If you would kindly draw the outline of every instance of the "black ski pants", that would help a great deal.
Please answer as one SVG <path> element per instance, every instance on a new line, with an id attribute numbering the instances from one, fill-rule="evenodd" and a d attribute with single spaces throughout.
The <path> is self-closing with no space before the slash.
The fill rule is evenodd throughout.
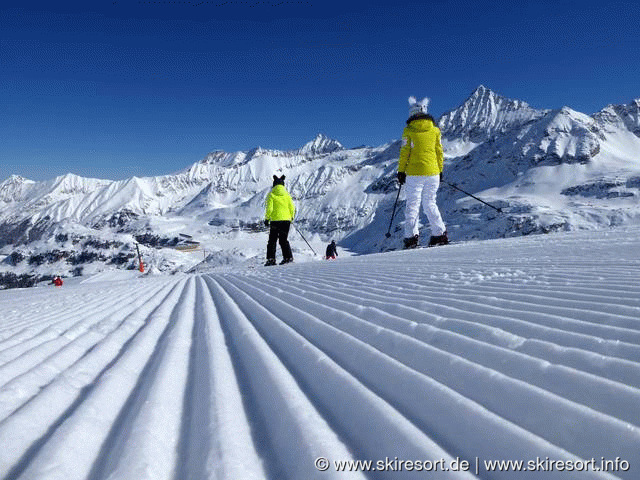
<path id="1" fill-rule="evenodd" d="M 286 259 L 292 260 L 293 257 L 290 245 L 288 241 L 288 235 L 291 223 L 290 221 L 270 221 L 270 229 L 267 247 L 267 259 L 275 259 L 276 255 L 276 242 L 279 242 L 282 252 L 283 258 Z"/>

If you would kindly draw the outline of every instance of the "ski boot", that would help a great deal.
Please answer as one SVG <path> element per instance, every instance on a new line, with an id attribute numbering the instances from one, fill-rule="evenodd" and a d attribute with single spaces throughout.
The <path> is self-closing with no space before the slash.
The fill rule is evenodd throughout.
<path id="1" fill-rule="evenodd" d="M 419 243 L 419 235 L 417 234 L 412 237 L 405 238 L 403 239 L 404 243 L 404 249 L 410 249 L 417 248 Z"/>
<path id="2" fill-rule="evenodd" d="M 272 266 L 276 265 L 276 260 L 272 258 L 269 258 L 264 265 L 265 266 Z"/>
<path id="3" fill-rule="evenodd" d="M 436 236 L 431 236 L 430 239 L 429 243 L 429 247 L 449 244 L 448 236 L 446 230 L 442 235 Z"/>
<path id="4" fill-rule="evenodd" d="M 285 258 L 280 262 L 280 266 L 281 265 L 293 262 L 293 258 Z"/>

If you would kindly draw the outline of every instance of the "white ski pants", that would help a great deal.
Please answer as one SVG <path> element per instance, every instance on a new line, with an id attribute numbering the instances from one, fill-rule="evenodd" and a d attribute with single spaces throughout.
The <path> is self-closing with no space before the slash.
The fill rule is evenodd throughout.
<path id="1" fill-rule="evenodd" d="M 405 209 L 405 224 L 404 226 L 405 238 L 411 237 L 419 233 L 419 216 L 421 203 L 428 220 L 433 237 L 441 235 L 445 232 L 446 228 L 436 203 L 436 196 L 439 186 L 439 175 L 432 176 L 406 176 L 405 191 L 406 200 Z"/>

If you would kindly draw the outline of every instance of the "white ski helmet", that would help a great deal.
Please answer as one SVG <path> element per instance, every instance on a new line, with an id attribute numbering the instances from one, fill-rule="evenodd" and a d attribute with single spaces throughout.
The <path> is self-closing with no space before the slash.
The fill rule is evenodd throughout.
<path id="1" fill-rule="evenodd" d="M 423 98 L 421 101 L 417 101 L 415 96 L 410 96 L 408 100 L 409 102 L 409 116 L 412 117 L 416 115 L 423 114 L 427 114 L 428 105 L 431 100 L 427 97 Z"/>

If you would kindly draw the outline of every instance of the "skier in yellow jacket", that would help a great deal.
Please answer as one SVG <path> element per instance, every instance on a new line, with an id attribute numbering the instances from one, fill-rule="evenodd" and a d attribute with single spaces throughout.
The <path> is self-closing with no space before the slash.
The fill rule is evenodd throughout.
<path id="1" fill-rule="evenodd" d="M 436 203 L 436 196 L 442 176 L 443 166 L 443 151 L 441 143 L 441 134 L 432 116 L 427 113 L 429 99 L 426 98 L 419 102 L 413 97 L 409 97 L 409 119 L 403 133 L 397 176 L 400 184 L 406 184 L 406 194 L 404 236 L 404 248 L 416 248 L 419 243 L 419 216 L 421 203 L 429 222 L 432 235 L 429 242 L 429 246 L 448 244 L 446 228 Z"/>
<path id="2" fill-rule="evenodd" d="M 278 178 L 275 174 L 273 177 L 273 187 L 266 200 L 265 225 L 270 227 L 269 237 L 267 247 L 267 258 L 265 266 L 276 265 L 276 242 L 279 242 L 282 252 L 283 257 L 282 264 L 293 262 L 293 254 L 288 239 L 288 235 L 291 223 L 295 215 L 295 208 L 291 196 L 284 187 L 285 174 Z"/>

